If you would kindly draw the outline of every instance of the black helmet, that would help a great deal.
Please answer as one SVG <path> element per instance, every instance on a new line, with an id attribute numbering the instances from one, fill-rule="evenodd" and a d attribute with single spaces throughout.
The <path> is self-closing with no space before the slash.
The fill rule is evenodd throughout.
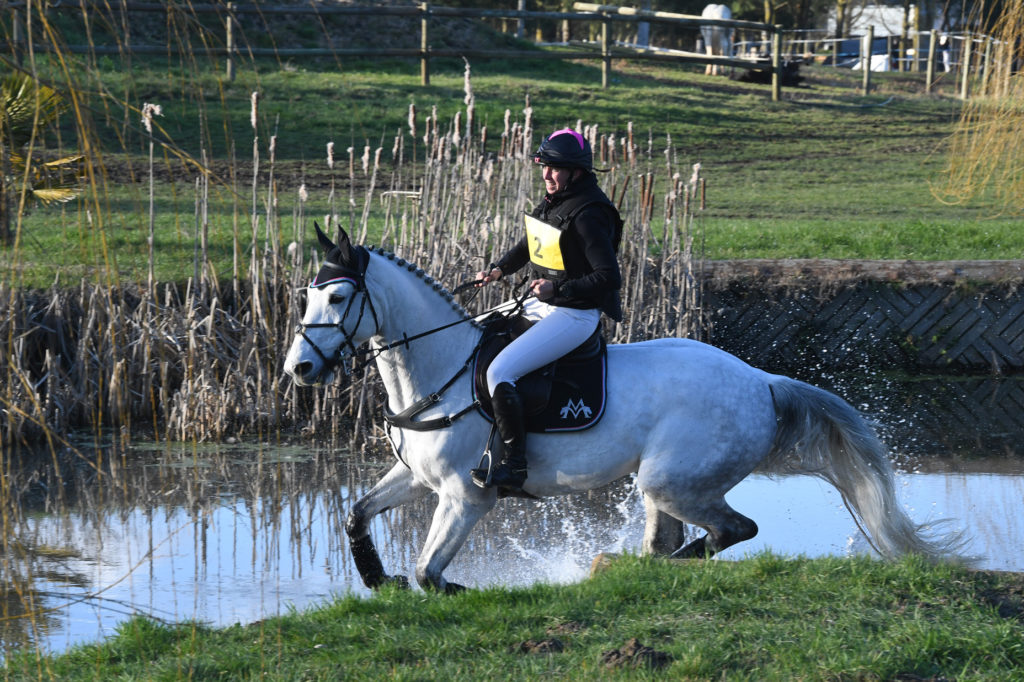
<path id="1" fill-rule="evenodd" d="M 541 144 L 535 153 L 534 158 L 535 163 L 562 168 L 580 168 L 588 171 L 592 171 L 593 161 L 592 148 L 583 135 L 573 129 L 565 128 L 551 133 Z"/>

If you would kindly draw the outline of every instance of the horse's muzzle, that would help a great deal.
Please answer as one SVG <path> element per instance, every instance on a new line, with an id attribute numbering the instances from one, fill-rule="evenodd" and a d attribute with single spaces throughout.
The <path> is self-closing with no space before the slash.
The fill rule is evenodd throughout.
<path id="1" fill-rule="evenodd" d="M 330 368 L 325 365 L 312 362 L 313 361 L 302 361 L 290 366 L 286 366 L 285 371 L 292 379 L 295 384 L 299 386 L 321 386 L 329 384 L 335 380 L 335 372 Z"/>

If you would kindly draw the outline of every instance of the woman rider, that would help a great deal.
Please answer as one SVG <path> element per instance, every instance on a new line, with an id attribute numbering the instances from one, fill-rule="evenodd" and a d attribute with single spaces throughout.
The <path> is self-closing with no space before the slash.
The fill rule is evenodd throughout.
<path id="1" fill-rule="evenodd" d="M 526 236 L 486 270 L 478 273 L 479 287 L 514 273 L 530 262 L 535 277 L 528 286 L 534 297 L 527 300 L 522 315 L 535 323 L 496 356 L 487 371 L 487 383 L 491 396 L 496 426 L 503 444 L 501 462 L 491 471 L 491 486 L 521 490 L 527 476 L 523 407 L 515 384 L 519 378 L 560 358 L 584 342 L 597 329 L 602 311 L 617 322 L 622 317 L 618 291 L 622 282 L 616 257 L 623 224 L 616 208 L 596 183 L 591 146 L 579 132 L 564 128 L 549 135 L 534 154 L 534 162 L 540 165 L 546 190 L 544 198 L 526 218 Z M 487 470 L 474 469 L 471 476 L 478 485 L 485 486 Z"/>

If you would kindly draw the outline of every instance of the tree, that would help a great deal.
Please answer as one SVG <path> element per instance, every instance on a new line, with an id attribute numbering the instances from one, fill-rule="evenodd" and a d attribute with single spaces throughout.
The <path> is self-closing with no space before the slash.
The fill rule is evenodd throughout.
<path id="1" fill-rule="evenodd" d="M 18 210 L 26 211 L 35 204 L 47 205 L 71 200 L 78 195 L 82 156 L 76 155 L 46 160 L 41 152 L 41 136 L 46 129 L 56 123 L 61 113 L 67 109 L 66 103 L 59 93 L 25 74 L 12 74 L 0 81 L 0 243 L 7 245 L 11 240 L 11 223 Z"/>
<path id="2" fill-rule="evenodd" d="M 964 104 L 959 122 L 951 140 L 945 184 L 934 191 L 941 200 L 961 203 L 990 191 L 1004 211 L 1011 214 L 1024 214 L 1024 137 L 1021 133 L 1021 113 L 1024 109 L 1024 73 L 1019 69 L 1024 60 L 1024 4 L 1015 1 L 998 7 L 999 14 L 991 18 L 982 16 L 972 23 L 977 26 L 994 28 L 994 64 L 985 93 L 979 93 Z"/>

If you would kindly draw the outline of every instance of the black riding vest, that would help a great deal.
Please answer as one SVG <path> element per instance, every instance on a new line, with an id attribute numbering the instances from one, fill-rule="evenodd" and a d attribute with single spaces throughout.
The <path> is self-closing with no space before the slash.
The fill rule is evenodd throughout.
<path id="1" fill-rule="evenodd" d="M 557 202 L 542 201 L 527 218 L 527 243 L 532 267 L 539 276 L 550 279 L 555 283 L 557 292 L 562 283 L 585 276 L 592 271 L 584 253 L 581 238 L 573 229 L 575 219 L 583 210 L 598 204 L 606 214 L 612 229 L 611 237 L 613 249 L 617 253 L 621 239 L 623 222 L 615 207 L 592 177 L 580 181 L 582 186 L 574 189 L 573 193 Z M 570 295 L 552 303 L 581 308 L 597 307 L 617 321 L 621 320 L 622 314 L 617 289 L 605 293 L 601 300 L 589 300 L 574 298 Z"/>

